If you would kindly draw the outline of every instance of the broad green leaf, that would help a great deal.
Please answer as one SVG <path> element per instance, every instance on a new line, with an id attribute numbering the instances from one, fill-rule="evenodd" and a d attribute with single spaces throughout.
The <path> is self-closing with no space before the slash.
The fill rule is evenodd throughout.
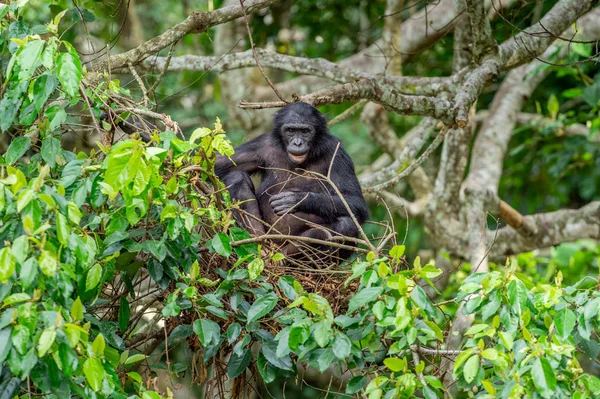
<path id="1" fill-rule="evenodd" d="M 38 62 L 40 61 L 40 57 L 42 53 L 45 41 L 41 40 L 35 40 L 33 41 L 29 41 L 23 48 L 19 54 L 17 58 L 17 62 L 20 67 L 19 80 L 24 81 L 30 79 L 34 72 Z"/>
<path id="2" fill-rule="evenodd" d="M 58 80 L 53 76 L 46 73 L 39 76 L 35 81 L 33 86 L 33 90 L 34 98 L 33 102 L 36 112 L 40 111 L 50 96 L 54 91 L 58 85 Z M 42 144 L 42 154 L 43 152 L 43 142 Z M 43 159 L 50 164 L 45 158 Z"/>
<path id="3" fill-rule="evenodd" d="M 386 358 L 384 361 L 385 366 L 389 368 L 391 371 L 395 372 L 399 372 L 403 370 L 406 364 L 405 363 L 402 359 L 394 357 L 389 357 L 391 358 Z"/>
<path id="4" fill-rule="evenodd" d="M 24 293 L 16 293 L 6 297 L 3 301 L 3 307 L 7 307 L 13 304 L 28 301 L 32 298 L 28 294 Z"/>
<path id="5" fill-rule="evenodd" d="M 475 352 L 476 348 L 470 348 L 461 352 L 456 358 L 454 364 L 454 374 L 459 374 L 457 372 L 467 359 L 469 359 L 474 352 Z"/>
<path id="6" fill-rule="evenodd" d="M 338 332 L 336 335 L 334 340 L 332 344 L 333 353 L 338 359 L 342 360 L 348 357 L 351 352 L 352 344 L 349 338 L 344 333 Z"/>
<path id="7" fill-rule="evenodd" d="M 402 256 L 404 255 L 405 249 L 405 245 L 396 245 L 391 248 L 389 254 L 395 261 L 399 261 Z"/>
<path id="8" fill-rule="evenodd" d="M 85 362 L 83 366 L 83 371 L 87 381 L 92 389 L 97 392 L 101 389 L 103 378 L 104 380 L 105 372 L 101 360 L 96 358 L 88 358 Z"/>
<path id="9" fill-rule="evenodd" d="M 147 358 L 147 356 L 143 354 L 135 354 L 131 356 L 130 356 L 125 360 L 124 365 L 129 365 L 143 360 Z"/>
<path id="10" fill-rule="evenodd" d="M 73 302 L 73 303 L 70 314 L 74 321 L 78 321 L 83 319 L 84 313 L 84 308 L 82 303 L 79 297 Z"/>
<path id="11" fill-rule="evenodd" d="M 346 388 L 345 393 L 350 395 L 354 395 L 366 386 L 368 379 L 364 376 L 356 376 L 351 379 L 348 383 Z"/>
<path id="12" fill-rule="evenodd" d="M 492 348 L 487 348 L 489 349 L 485 349 L 481 354 L 482 357 L 489 360 L 496 360 L 498 357 L 498 352 L 497 350 Z"/>
<path id="13" fill-rule="evenodd" d="M 277 376 L 277 368 L 268 362 L 263 354 L 259 352 L 257 359 L 257 367 L 262 378 L 265 383 L 268 384 L 274 381 Z"/>
<path id="14" fill-rule="evenodd" d="M 352 313 L 361 307 L 376 300 L 383 291 L 383 287 L 372 287 L 368 288 L 364 288 L 356 294 L 352 296 L 349 302 L 348 313 Z"/>
<path id="15" fill-rule="evenodd" d="M 248 311 L 247 318 L 247 323 L 249 323 L 258 320 L 270 312 L 276 305 L 278 301 L 277 296 L 273 295 L 264 295 L 254 302 Z"/>
<path id="16" fill-rule="evenodd" d="M 227 374 L 231 379 L 235 378 L 239 376 L 244 372 L 251 362 L 252 358 L 252 354 L 250 349 L 245 349 L 241 357 L 236 354 L 232 354 L 228 366 L 227 370 Z"/>
<path id="17" fill-rule="evenodd" d="M 222 233 L 217 233 L 219 234 L 215 235 L 211 242 L 212 246 L 216 253 L 220 255 L 225 257 L 229 257 L 231 253 L 232 248 L 228 236 Z"/>
<path id="18" fill-rule="evenodd" d="M 468 359 L 465 364 L 463 372 L 464 377 L 466 382 L 470 384 L 475 378 L 479 370 L 480 360 L 478 355 L 474 355 Z"/>
<path id="19" fill-rule="evenodd" d="M 38 350 L 38 357 L 42 357 L 46 354 L 53 344 L 57 334 L 56 330 L 53 326 L 52 328 L 48 328 L 43 331 L 39 339 Z"/>
<path id="20" fill-rule="evenodd" d="M 322 320 L 313 326 L 314 336 L 316 343 L 322 348 L 326 346 L 329 342 L 333 334 L 332 329 L 332 320 Z"/>
<path id="21" fill-rule="evenodd" d="M 193 326 L 193 330 L 198 336 L 200 342 L 203 346 L 207 347 L 212 344 L 218 344 L 220 337 L 220 328 L 218 324 L 211 320 L 205 319 L 199 319 L 194 321 Z"/>
<path id="22" fill-rule="evenodd" d="M 252 261 L 248 264 L 249 279 L 251 281 L 257 278 L 262 272 L 264 268 L 264 262 L 261 258 L 257 257 Z"/>
<path id="23" fill-rule="evenodd" d="M 12 347 L 11 334 L 11 328 L 5 328 L 0 331 L 0 363 L 4 362 L 8 355 Z"/>
<path id="24" fill-rule="evenodd" d="M 413 289 L 411 296 L 411 300 L 419 307 L 429 316 L 431 317 L 435 316 L 436 312 L 431 302 L 427 296 L 424 290 L 417 284 Z"/>
<path id="25" fill-rule="evenodd" d="M 568 308 L 564 307 L 558 311 L 554 320 L 555 325 L 558 336 L 563 340 L 568 339 L 575 326 L 576 322 L 576 317 L 575 313 Z"/>
<path id="26" fill-rule="evenodd" d="M 552 367 L 547 359 L 542 357 L 543 358 L 536 358 L 533 363 L 531 370 L 531 374 L 534 385 L 539 393 L 545 398 L 550 398 L 554 396 L 556 389 L 556 377 L 552 368 Z"/>
<path id="27" fill-rule="evenodd" d="M 527 304 L 527 290 L 525 286 L 521 280 L 513 280 L 508 284 L 507 291 L 510 304 L 515 314 L 520 315 L 524 312 Z"/>
<path id="28" fill-rule="evenodd" d="M 499 335 L 502 343 L 507 350 L 512 350 L 513 345 L 514 341 L 512 335 L 508 332 L 501 331 L 503 332 L 499 332 Z"/>
<path id="29" fill-rule="evenodd" d="M 130 309 L 128 300 L 125 296 L 121 296 L 118 317 L 118 322 L 119 328 L 121 332 L 125 332 L 129 324 L 130 314 Z"/>
<path id="30" fill-rule="evenodd" d="M 40 152 L 42 157 L 47 164 L 53 169 L 56 165 L 57 156 L 59 156 L 62 151 L 59 140 L 53 137 L 48 137 L 42 141 L 41 151 Z"/>
<path id="31" fill-rule="evenodd" d="M 15 262 L 11 253 L 10 248 L 6 247 L 0 249 L 0 283 L 5 283 L 12 276 L 16 266 Z"/>
<path id="32" fill-rule="evenodd" d="M 78 57 L 70 53 L 62 53 L 58 56 L 57 63 L 57 75 L 64 91 L 71 97 L 76 97 L 78 94 L 80 84 L 82 76 L 82 69 L 81 62 Z"/>
<path id="33" fill-rule="evenodd" d="M 12 140 L 7 150 L 5 155 L 5 159 L 8 165 L 12 165 L 22 157 L 29 149 L 31 145 L 31 139 L 28 137 L 20 136 Z"/>
<path id="34" fill-rule="evenodd" d="M 240 324 L 236 322 L 233 322 L 228 328 L 226 334 L 228 343 L 231 344 L 237 340 L 242 330 L 242 328 Z"/>
<path id="35" fill-rule="evenodd" d="M 92 344 L 92 348 L 94 352 L 98 357 L 102 357 L 104 354 L 106 343 L 103 335 L 102 334 L 98 334 L 94 340 Z"/>
<path id="36" fill-rule="evenodd" d="M 58 263 L 56 259 L 50 252 L 46 251 L 42 251 L 38 261 L 39 266 L 43 274 L 49 277 L 53 276 L 57 269 Z"/>
<path id="37" fill-rule="evenodd" d="M 61 244 L 66 244 L 69 238 L 70 233 L 70 229 L 66 217 L 60 213 L 56 213 L 56 223 L 57 235 L 58 239 Z"/>
<path id="38" fill-rule="evenodd" d="M 79 359 L 74 349 L 72 349 L 69 345 L 65 343 L 61 343 L 59 346 L 59 356 L 62 366 L 62 370 L 66 377 L 70 377 L 76 370 L 78 365 Z"/>
<path id="39" fill-rule="evenodd" d="M 290 328 L 289 333 L 288 344 L 290 349 L 297 351 L 301 345 L 307 341 L 310 336 L 310 330 L 307 324 L 295 324 Z"/>
<path id="40" fill-rule="evenodd" d="M 25 355 L 28 350 L 28 345 L 31 337 L 29 329 L 25 326 L 16 324 L 12 329 L 11 338 L 13 346 L 21 355 Z"/>
<path id="41" fill-rule="evenodd" d="M 89 291 L 95 288 L 96 288 L 100 281 L 102 276 L 102 268 L 100 264 L 96 263 L 88 272 L 86 280 L 86 291 Z"/>

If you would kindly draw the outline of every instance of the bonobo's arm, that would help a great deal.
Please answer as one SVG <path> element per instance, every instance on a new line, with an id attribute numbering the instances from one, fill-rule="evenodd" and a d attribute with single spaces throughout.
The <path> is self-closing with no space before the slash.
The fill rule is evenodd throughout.
<path id="1" fill-rule="evenodd" d="M 298 211 L 318 215 L 331 222 L 341 217 L 346 217 L 350 214 L 338 195 L 331 188 L 330 192 L 311 192 L 307 193 L 297 192 L 283 192 L 272 197 L 270 202 L 277 214 L 282 214 L 293 208 L 291 212 Z M 362 194 L 361 188 L 355 173 L 353 162 L 344 149 L 340 147 L 337 152 L 331 171 L 331 179 L 338 189 L 359 223 L 362 224 L 368 217 L 368 208 Z"/>
<path id="2" fill-rule="evenodd" d="M 264 166 L 264 159 L 260 154 L 265 151 L 268 141 L 266 135 L 262 135 L 236 148 L 234 153 L 230 158 L 223 156 L 218 156 L 215 166 L 215 172 L 219 178 L 228 188 L 232 198 L 244 203 L 240 204 L 240 208 L 252 216 L 242 215 L 235 215 L 241 223 L 252 233 L 258 235 L 264 233 L 264 227 L 261 222 L 262 218 L 258 202 L 256 198 L 255 189 L 252 181 L 250 175 L 258 171 L 259 167 Z"/>

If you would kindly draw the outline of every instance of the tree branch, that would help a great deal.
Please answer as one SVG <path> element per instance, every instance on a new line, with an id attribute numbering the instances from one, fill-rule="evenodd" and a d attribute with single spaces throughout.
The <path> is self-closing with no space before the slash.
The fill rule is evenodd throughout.
<path id="1" fill-rule="evenodd" d="M 225 23 L 243 16 L 244 12 L 241 6 L 226 6 L 211 12 L 194 12 L 182 22 L 168 29 L 160 35 L 143 43 L 137 47 L 124 53 L 114 55 L 98 60 L 92 62 L 87 65 L 87 70 L 98 72 L 105 71 L 109 69 L 121 68 L 125 67 L 129 64 L 135 65 L 152 55 L 157 53 L 161 50 L 175 43 L 183 37 L 192 33 L 202 33 L 213 26 Z M 252 12 L 269 6 L 277 0 L 246 0 L 245 6 L 246 12 Z"/>

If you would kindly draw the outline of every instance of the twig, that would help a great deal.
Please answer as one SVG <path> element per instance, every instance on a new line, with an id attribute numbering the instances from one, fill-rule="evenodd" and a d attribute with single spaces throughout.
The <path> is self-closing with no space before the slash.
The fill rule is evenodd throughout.
<path id="1" fill-rule="evenodd" d="M 249 39 L 251 46 L 252 52 L 257 65 L 262 75 L 268 84 L 272 89 L 279 99 L 285 103 L 290 103 L 282 95 L 278 90 L 264 71 L 260 62 L 258 56 L 252 36 L 252 34 L 249 25 L 248 18 L 244 4 L 244 0 L 240 0 L 240 5 L 242 10 Z"/>
<path id="2" fill-rule="evenodd" d="M 368 193 L 376 193 L 384 189 L 389 186 L 397 183 L 407 176 L 414 172 L 437 148 L 440 145 L 450 128 L 450 125 L 445 125 L 442 130 L 430 145 L 418 159 L 396 176 L 389 180 L 384 182 L 367 188 L 363 188 L 363 192 Z"/>
<path id="3" fill-rule="evenodd" d="M 148 91 L 148 95 L 151 95 L 156 89 L 159 83 L 161 82 L 169 67 L 172 56 L 174 52 L 174 49 L 176 42 L 171 45 L 171 46 L 163 68 L 160 73 L 160 74 L 156 80 Z"/>
<path id="4" fill-rule="evenodd" d="M 149 102 L 148 94 L 144 84 L 142 80 L 135 69 L 131 63 L 128 63 L 128 66 L 131 73 L 134 78 L 142 91 L 143 97 L 143 103 L 144 107 L 147 107 Z"/>
<path id="5" fill-rule="evenodd" d="M 362 108 L 368 101 L 369 100 L 364 99 L 359 101 L 334 118 L 330 121 L 329 120 L 328 126 L 330 127 L 344 120 L 352 115 Z"/>

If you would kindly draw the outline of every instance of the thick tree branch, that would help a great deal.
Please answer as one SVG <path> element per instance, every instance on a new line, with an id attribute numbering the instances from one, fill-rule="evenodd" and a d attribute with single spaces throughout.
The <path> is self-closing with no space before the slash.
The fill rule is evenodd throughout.
<path id="1" fill-rule="evenodd" d="M 340 83 L 349 83 L 361 78 L 380 79 L 385 83 L 394 86 L 400 93 L 410 95 L 434 95 L 442 91 L 455 92 L 457 81 L 456 77 L 427 77 L 405 76 L 378 77 L 377 75 L 345 67 L 321 58 L 311 58 L 297 57 L 257 48 L 256 51 L 262 66 L 289 72 L 315 76 L 328 79 Z M 220 56 L 204 56 L 186 55 L 172 58 L 168 67 L 168 71 L 208 71 L 216 73 L 221 73 L 241 68 L 256 67 L 256 63 L 251 50 Z M 147 68 L 162 70 L 166 61 L 165 57 L 153 57 L 144 62 Z"/>
<path id="2" fill-rule="evenodd" d="M 175 43 L 183 37 L 192 33 L 200 33 L 204 32 L 211 27 L 242 17 L 244 14 L 241 6 L 226 6 L 211 12 L 194 12 L 182 22 L 170 28 L 160 35 L 143 43 L 139 46 L 133 49 L 123 53 L 114 55 L 92 62 L 87 65 L 88 70 L 98 72 L 113 69 L 126 67 L 129 64 L 135 65 L 152 55 L 157 53 L 161 50 Z M 246 12 L 252 12 L 269 6 L 277 0 L 246 0 L 245 5 Z"/>
<path id="3" fill-rule="evenodd" d="M 399 94 L 394 87 L 374 79 L 363 78 L 359 81 L 335 86 L 328 88 L 300 97 L 299 101 L 305 102 L 317 107 L 329 104 L 338 104 L 344 102 L 365 99 L 381 104 L 387 109 L 402 115 L 417 115 L 430 116 L 448 123 L 453 123 L 451 103 L 445 99 L 423 96 L 410 96 Z M 279 101 L 264 103 L 250 103 L 242 101 L 239 107 L 249 109 L 258 109 L 282 107 L 287 104 Z"/>
<path id="4" fill-rule="evenodd" d="M 600 201 L 595 201 L 581 208 L 573 210 L 564 210 L 527 216 L 524 217 L 524 223 L 531 223 L 537 233 L 529 237 L 518 232 L 510 226 L 504 227 L 498 231 L 491 250 L 491 256 L 496 259 L 540 248 L 545 248 L 567 242 L 572 242 L 582 238 L 600 239 Z M 488 242 L 492 240 L 495 232 L 488 232 Z"/>

